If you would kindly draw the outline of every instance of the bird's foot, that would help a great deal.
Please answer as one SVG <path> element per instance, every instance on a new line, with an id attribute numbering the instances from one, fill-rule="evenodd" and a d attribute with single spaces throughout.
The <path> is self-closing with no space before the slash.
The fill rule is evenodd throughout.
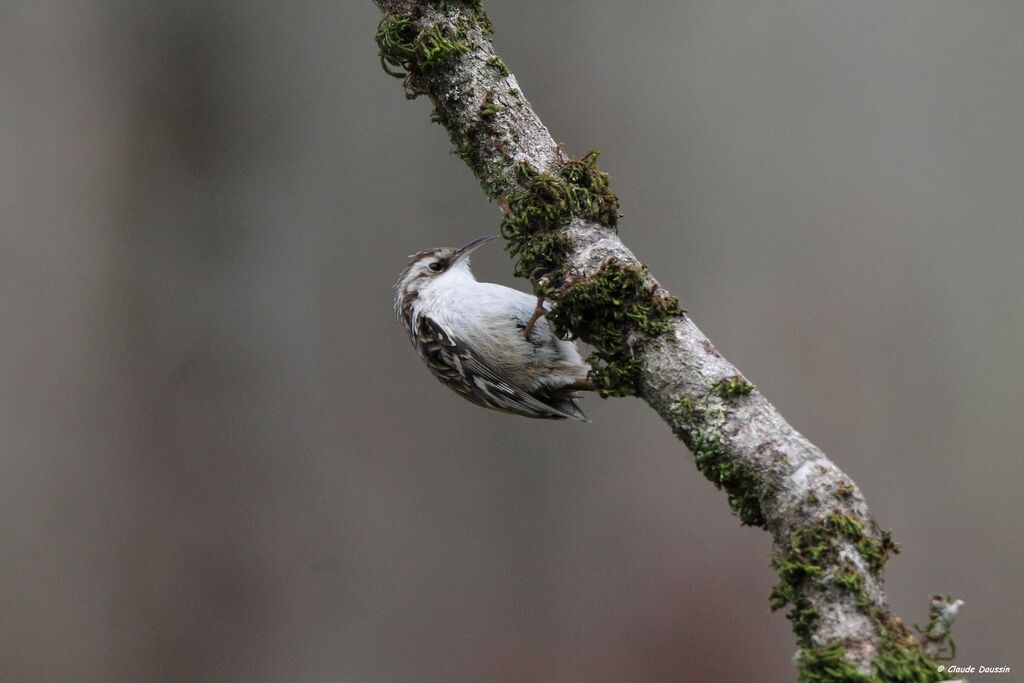
<path id="1" fill-rule="evenodd" d="M 530 335 L 537 320 L 545 314 L 546 310 L 544 306 L 545 299 L 543 295 L 538 295 L 535 309 L 531 317 L 527 322 L 524 328 L 524 337 L 528 342 L 530 338 Z"/>

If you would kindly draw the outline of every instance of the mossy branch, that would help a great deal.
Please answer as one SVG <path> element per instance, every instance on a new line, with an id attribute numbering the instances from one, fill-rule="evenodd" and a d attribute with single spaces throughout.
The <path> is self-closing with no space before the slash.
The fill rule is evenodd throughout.
<path id="1" fill-rule="evenodd" d="M 375 34 L 385 71 L 403 80 L 407 97 L 427 96 L 433 105 L 431 119 L 446 128 L 456 154 L 468 164 L 486 193 L 503 211 L 501 231 L 519 276 L 530 278 L 537 292 L 554 304 L 547 318 L 563 333 L 594 345 L 591 376 L 603 396 L 637 395 L 653 407 L 694 454 L 699 471 L 728 494 L 729 504 L 744 524 L 761 527 L 772 535 L 775 546 L 772 565 L 780 578 L 769 599 L 773 609 L 786 608 L 800 647 L 797 660 L 801 681 L 942 681 L 935 658 L 950 651 L 949 626 L 959 604 L 938 613 L 936 607 L 920 641 L 888 610 L 880 574 L 896 544 L 874 521 L 857 486 L 811 442 L 794 430 L 765 398 L 712 344 L 617 235 L 619 204 L 593 152 L 575 160 L 566 155 L 541 122 L 489 38 L 493 29 L 479 0 L 376 0 L 384 15 Z"/>

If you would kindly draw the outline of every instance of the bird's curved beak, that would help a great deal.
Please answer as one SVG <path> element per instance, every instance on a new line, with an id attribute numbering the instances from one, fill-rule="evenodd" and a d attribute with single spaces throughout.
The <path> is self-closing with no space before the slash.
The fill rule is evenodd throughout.
<path id="1" fill-rule="evenodd" d="M 453 262 L 461 260 L 468 257 L 472 252 L 487 242 L 496 238 L 496 235 L 487 235 L 475 239 L 467 243 L 458 249 L 457 250 Z"/>

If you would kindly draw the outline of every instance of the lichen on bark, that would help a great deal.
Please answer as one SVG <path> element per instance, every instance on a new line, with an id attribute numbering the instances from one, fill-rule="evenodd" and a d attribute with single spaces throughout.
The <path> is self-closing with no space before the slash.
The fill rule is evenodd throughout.
<path id="1" fill-rule="evenodd" d="M 743 523 L 764 528 L 774 539 L 773 567 L 780 577 L 770 601 L 777 610 L 787 607 L 800 650 L 795 660 L 802 681 L 940 681 L 934 656 L 949 640 L 949 627 L 958 606 L 954 601 L 918 640 L 887 607 L 880 574 L 895 545 L 870 515 L 861 492 L 839 468 L 782 417 L 771 403 L 728 362 L 617 235 L 618 203 L 593 155 L 571 160 L 556 144 L 530 105 L 515 78 L 490 41 L 493 28 L 478 0 L 375 0 L 385 13 L 376 36 L 386 71 L 402 78 L 408 96 L 426 95 L 433 103 L 432 119 L 446 128 L 456 153 L 472 169 L 485 193 L 503 210 L 502 231 L 518 275 L 531 279 L 538 294 L 553 302 L 549 317 L 557 329 L 595 345 L 595 378 L 604 395 L 635 394 L 651 405 L 695 455 L 699 471 L 728 494 L 729 504 Z"/>

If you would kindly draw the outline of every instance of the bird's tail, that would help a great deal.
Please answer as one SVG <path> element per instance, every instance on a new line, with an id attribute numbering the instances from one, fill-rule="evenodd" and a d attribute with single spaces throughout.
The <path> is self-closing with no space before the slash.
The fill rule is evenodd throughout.
<path id="1" fill-rule="evenodd" d="M 592 422 L 582 411 L 572 398 L 560 398 L 554 399 L 547 402 L 552 408 L 564 414 L 566 417 L 589 423 Z"/>

